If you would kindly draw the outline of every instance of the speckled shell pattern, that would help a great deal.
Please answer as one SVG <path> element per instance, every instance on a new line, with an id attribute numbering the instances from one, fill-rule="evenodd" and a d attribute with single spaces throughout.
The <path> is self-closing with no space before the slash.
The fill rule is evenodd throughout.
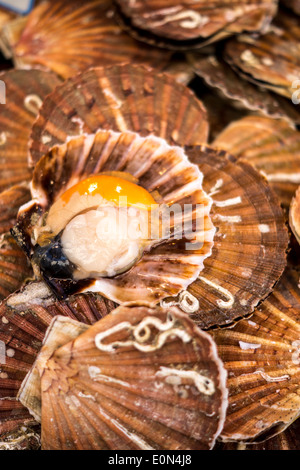
<path id="1" fill-rule="evenodd" d="M 89 294 L 72 296 L 66 301 L 58 301 L 44 283 L 38 282 L 32 282 L 20 291 L 11 295 L 0 304 L 0 339 L 5 346 L 5 364 L 0 363 L 0 397 L 1 401 L 0 414 L 0 434 L 16 432 L 19 428 L 36 422 L 26 409 L 16 397 L 26 375 L 30 370 L 42 346 L 46 331 L 54 317 L 59 316 L 69 317 L 73 321 L 81 322 L 87 325 L 91 325 L 110 312 L 115 308 L 116 304 L 107 300 L 96 294 Z"/>
<path id="2" fill-rule="evenodd" d="M 286 99 L 266 89 L 262 89 L 254 84 L 243 78 L 234 71 L 225 61 L 214 55 L 205 56 L 199 52 L 189 52 L 188 57 L 189 61 L 197 75 L 204 80 L 205 84 L 218 94 L 214 96 L 220 96 L 222 100 L 219 113 L 224 113 L 224 108 L 228 102 L 234 107 L 261 114 L 274 119 L 286 119 L 291 125 L 300 124 L 300 113 L 294 105 Z M 212 124 L 212 120 L 210 117 L 211 129 L 216 132 L 215 128 Z M 204 94 L 204 105 L 206 103 Z"/>
<path id="3" fill-rule="evenodd" d="M 226 373 L 216 354 L 215 346 L 208 335 L 200 330 L 184 315 L 173 309 L 150 309 L 146 307 L 120 307 L 104 319 L 98 322 L 75 340 L 56 350 L 40 370 L 42 389 L 42 446 L 44 450 L 66 449 L 114 450 L 189 449 L 208 449 L 212 447 L 221 429 L 225 415 L 227 400 L 225 387 Z"/>
<path id="4" fill-rule="evenodd" d="M 190 313 L 192 319 L 202 328 L 208 328 L 217 325 L 225 325 L 244 315 L 251 313 L 254 309 L 271 291 L 283 272 L 286 265 L 286 253 L 288 246 L 288 234 L 283 213 L 277 198 L 266 181 L 251 165 L 244 161 L 238 161 L 224 151 L 218 151 L 205 145 L 201 147 L 186 148 L 186 152 L 191 162 L 198 165 L 203 175 L 203 188 L 212 199 L 211 219 L 216 229 L 212 254 L 204 262 L 204 269 L 199 275 L 197 280 L 189 286 L 188 292 L 199 301 L 199 308 Z"/>
<path id="5" fill-rule="evenodd" d="M 257 116 L 248 116 L 229 125 L 215 140 L 213 144 L 216 147 L 225 149 L 230 153 L 238 157 L 246 160 L 257 168 L 268 180 L 273 189 L 276 191 L 280 201 L 285 208 L 289 207 L 292 198 L 300 183 L 300 175 L 299 171 L 300 157 L 300 133 L 292 128 L 285 121 L 279 121 Z M 249 146 L 250 141 L 256 144 Z"/>
<path id="6" fill-rule="evenodd" d="M 0 79 L 5 85 L 4 96 L 6 104 L 1 106 L 0 123 L 0 192 L 19 183 L 30 180 L 31 176 L 31 172 L 28 167 L 27 154 L 28 150 L 27 146 L 32 126 L 44 98 L 61 82 L 55 74 L 36 70 L 28 71 L 22 71 L 12 70 L 0 74 Z"/>
<path id="7" fill-rule="evenodd" d="M 41 217 L 64 191 L 91 175 L 109 171 L 120 171 L 128 173 L 137 178 L 140 185 L 150 192 L 156 191 L 159 195 L 158 204 L 169 206 L 177 204 L 182 208 L 182 214 L 178 215 L 179 219 L 171 217 L 170 237 L 165 240 L 158 240 L 150 251 L 145 252 L 142 258 L 127 272 L 113 278 L 98 278 L 94 287 L 89 285 L 89 290 L 94 289 L 120 304 L 127 301 L 141 300 L 156 304 L 161 298 L 177 294 L 188 286 L 195 279 L 203 268 L 203 262 L 211 253 L 215 230 L 209 216 L 212 201 L 201 188 L 203 177 L 197 166 L 191 164 L 181 148 L 168 146 L 163 139 L 151 136 L 144 138 L 132 132 L 117 133 L 110 131 L 99 131 L 95 134 L 85 135 L 71 139 L 64 145 L 55 147 L 39 161 L 34 171 L 32 183 L 32 206 L 26 205 L 24 210 L 20 210 L 16 233 L 21 232 L 20 239 L 29 240 L 32 232 L 31 221 L 34 213 Z M 185 243 L 193 243 L 194 239 L 202 242 L 198 246 L 186 248 Z M 191 211 L 186 215 L 184 211 L 184 204 L 191 206 Z M 179 235 L 175 228 L 180 223 L 183 232 Z"/>
<path id="8" fill-rule="evenodd" d="M 0 301 L 20 288 L 24 281 L 33 275 L 29 262 L 21 249 L 10 234 L 10 230 L 16 222 L 19 208 L 31 199 L 31 195 L 27 184 L 20 184 L 0 193 Z"/>
<path id="9" fill-rule="evenodd" d="M 84 2 L 69 0 L 42 1 L 28 16 L 16 41 L 10 44 L 13 60 L 17 68 L 37 67 L 46 70 L 52 70 L 64 79 L 68 78 L 92 66 L 127 62 L 144 63 L 162 70 L 170 60 L 171 53 L 141 44 L 122 31 L 113 18 L 112 0 L 91 0 Z"/>
<path id="10" fill-rule="evenodd" d="M 295 90 L 293 84 L 299 79 L 300 69 L 300 56 L 299 45 L 300 33 L 299 18 L 295 15 L 284 12 L 280 12 L 267 34 L 257 38 L 245 35 L 237 39 L 233 39 L 228 42 L 225 49 L 225 59 L 243 76 L 265 88 L 267 88 L 292 100 Z"/>
<path id="11" fill-rule="evenodd" d="M 277 9 L 276 0 L 258 0 L 254 1 L 244 0 L 228 2 L 221 4 L 217 1 L 210 1 L 209 4 L 203 0 L 174 0 L 134 0 L 116 0 L 122 12 L 131 23 L 132 27 L 147 31 L 159 37 L 175 41 L 181 41 L 211 39 L 211 41 L 236 33 L 244 31 L 258 31 L 265 30 Z"/>
<path id="12" fill-rule="evenodd" d="M 123 132 L 128 130 L 136 132 L 143 136 L 153 134 L 166 140 L 170 144 L 181 145 L 195 145 L 207 142 L 209 129 L 206 110 L 200 100 L 196 98 L 192 91 L 177 82 L 169 75 L 158 73 L 146 66 L 117 65 L 104 68 L 100 67 L 88 70 L 67 81 L 45 100 L 32 130 L 30 145 L 30 163 L 34 165 L 50 148 L 57 144 L 64 143 L 68 137 L 75 136 L 82 133 L 95 133 L 99 128 Z"/>
<path id="13" fill-rule="evenodd" d="M 284 429 L 299 417 L 300 392 L 299 377 L 299 359 L 300 333 L 299 310 L 300 292 L 298 284 L 299 280 L 299 274 L 291 269 L 287 269 L 271 296 L 257 309 L 252 317 L 240 321 L 234 327 L 217 331 L 212 334 L 218 346 L 219 353 L 228 372 L 229 404 L 226 421 L 221 437 L 225 440 L 237 440 L 247 442 L 259 442 L 276 434 Z"/>

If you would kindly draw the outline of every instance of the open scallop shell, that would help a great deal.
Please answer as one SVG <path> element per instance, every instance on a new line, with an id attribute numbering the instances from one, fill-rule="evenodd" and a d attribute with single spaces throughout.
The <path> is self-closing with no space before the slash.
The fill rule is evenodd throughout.
<path id="1" fill-rule="evenodd" d="M 300 32 L 299 19 L 294 15 L 281 11 L 267 34 L 257 38 L 245 35 L 237 39 L 233 39 L 228 42 L 225 49 L 225 58 L 242 76 L 287 98 L 292 99 L 295 92 L 294 84 L 298 83 L 300 72 L 300 53 L 299 48 Z"/>
<path id="2" fill-rule="evenodd" d="M 121 307 L 94 325 L 76 339 L 55 351 L 48 361 L 37 361 L 42 383 L 42 447 L 46 450 L 70 449 L 99 450 L 111 449 L 118 450 L 173 450 L 210 449 L 222 428 L 227 405 L 226 374 L 216 354 L 215 346 L 209 335 L 201 331 L 184 315 L 175 309 L 153 309 L 142 307 Z"/>
<path id="3" fill-rule="evenodd" d="M 288 247 L 288 235 L 282 210 L 275 195 L 264 178 L 247 162 L 237 160 L 224 152 L 204 146 L 185 149 L 190 161 L 198 165 L 203 175 L 203 188 L 213 201 L 211 212 L 211 218 L 216 230 L 212 255 L 204 261 L 204 269 L 199 275 L 197 280 L 188 287 L 188 294 L 178 303 L 202 329 L 217 325 L 225 325 L 242 316 L 251 313 L 259 302 L 269 294 L 280 277 L 286 265 L 286 251 Z"/>
<path id="4" fill-rule="evenodd" d="M 224 149 L 237 157 L 245 159 L 259 170 L 268 180 L 272 187 L 276 192 L 281 202 L 285 207 L 289 207 L 292 198 L 300 183 L 300 132 L 293 129 L 284 121 L 277 121 L 267 118 L 256 116 L 250 116 L 244 118 L 229 125 L 215 140 L 213 146 Z"/>
<path id="5" fill-rule="evenodd" d="M 299 243 L 300 243 L 300 206 L 299 208 L 300 202 L 300 189 L 299 187 L 294 198 L 291 204 L 289 216 L 290 226 L 295 236 Z"/>
<path id="6" fill-rule="evenodd" d="M 265 89 L 262 89 L 239 76 L 231 67 L 214 55 L 204 56 L 198 52 L 188 53 L 189 62 L 193 65 L 195 73 L 204 80 L 207 85 L 220 96 L 232 104 L 230 105 L 247 110 L 254 111 L 275 119 L 284 119 L 293 124 L 300 124 L 300 112 L 291 102 Z M 227 106 L 223 102 L 223 107 L 226 111 Z M 221 114 L 225 111 L 222 108 Z"/>
<path id="7" fill-rule="evenodd" d="M 177 221 L 171 220 L 170 237 L 161 241 L 141 258 L 129 271 L 112 278 L 101 278 L 88 280 L 87 284 L 66 282 L 46 279 L 58 295 L 67 296 L 70 288 L 78 292 L 84 290 L 101 292 L 107 297 L 119 303 L 141 300 L 155 304 L 164 297 L 176 295 L 187 287 L 198 275 L 203 268 L 203 262 L 211 253 L 215 230 L 209 218 L 211 200 L 202 189 L 202 175 L 197 166 L 190 163 L 182 148 L 168 146 L 163 139 L 152 136 L 144 138 L 132 132 L 117 133 L 110 131 L 99 131 L 95 134 L 85 135 L 71 139 L 65 144 L 54 148 L 39 161 L 35 168 L 32 183 L 33 200 L 31 204 L 20 210 L 18 222 L 14 231 L 16 238 L 30 257 L 34 248 L 31 244 L 31 236 L 38 221 L 49 209 L 55 200 L 69 188 L 92 175 L 103 172 L 120 171 L 130 174 L 137 179 L 139 184 L 149 192 L 156 191 L 160 196 L 159 204 L 169 206 L 176 204 L 183 210 Z M 186 249 L 186 244 L 201 239 L 201 246 L 190 246 Z M 187 216 L 184 212 L 184 204 L 190 204 L 192 209 Z M 176 233 L 175 226 L 184 225 L 181 235 Z M 193 223 L 181 224 L 183 220 Z M 30 222 L 35 218 L 35 225 Z"/>
<path id="8" fill-rule="evenodd" d="M 223 440 L 233 440 L 258 442 L 277 434 L 293 422 L 300 414 L 300 354 L 300 303 L 299 274 L 288 269 L 285 273 L 272 294 L 255 312 L 251 318 L 242 320 L 233 327 L 216 331 L 212 334 L 218 345 L 218 351 L 228 372 L 229 406 L 225 425 L 221 436 Z"/>
<path id="9" fill-rule="evenodd" d="M 160 68 L 170 61 L 170 52 L 160 50 L 147 46 L 142 45 L 122 31 L 114 20 L 111 0 L 90 0 L 86 2 L 54 0 L 56 1 L 46 1 L 35 7 L 28 17 L 21 34 L 15 43 L 11 43 L 12 53 L 16 67 L 20 68 L 37 67 L 53 71 L 65 79 L 75 75 L 79 72 L 96 65 L 103 65 L 126 62 L 143 63 Z"/>
<path id="10" fill-rule="evenodd" d="M 206 143 L 208 136 L 208 125 L 206 111 L 203 105 L 188 88 L 176 82 L 173 78 L 166 74 L 159 74 L 152 69 L 143 66 L 117 65 L 109 67 L 91 69 L 67 81 L 45 100 L 32 130 L 30 147 L 31 163 L 35 164 L 52 146 L 65 142 L 69 136 L 74 136 L 84 133 L 92 133 L 101 128 L 122 132 L 128 130 L 136 132 L 143 136 L 151 134 L 164 138 L 168 143 L 177 145 Z"/>
<path id="11" fill-rule="evenodd" d="M 54 317 L 58 315 L 68 317 L 73 321 L 81 322 L 87 325 L 91 325 L 114 309 L 116 305 L 96 294 L 89 294 L 72 296 L 66 301 L 58 302 L 44 283 L 40 282 L 34 282 L 29 284 L 19 292 L 11 295 L 0 304 L 0 362 L 0 434 L 14 431 L 20 427 L 35 421 L 25 408 L 16 398 L 21 385 L 26 375 L 30 370 L 41 348 L 46 331 Z"/>
<path id="12" fill-rule="evenodd" d="M 245 31 L 265 31 L 276 12 L 278 6 L 274 0 L 257 0 L 250 3 L 245 0 L 240 0 L 236 2 L 226 2 L 226 5 L 220 5 L 219 1 L 210 0 L 209 4 L 204 4 L 203 0 L 188 2 L 169 0 L 137 0 L 133 2 L 129 0 L 116 0 L 123 15 L 123 21 L 129 32 L 133 35 L 144 41 L 171 48 L 188 48 L 198 46 L 216 41 L 233 34 Z"/>
<path id="13" fill-rule="evenodd" d="M 44 99 L 61 81 L 52 73 L 44 72 L 36 70 L 24 71 L 13 70 L 0 74 L 0 78 L 4 84 L 4 88 L 1 91 L 1 97 L 3 92 L 6 98 L 6 105 L 1 105 L 0 124 L 0 192 L 18 183 L 30 180 L 31 173 L 28 167 L 28 142 L 31 129 L 39 109 Z"/>

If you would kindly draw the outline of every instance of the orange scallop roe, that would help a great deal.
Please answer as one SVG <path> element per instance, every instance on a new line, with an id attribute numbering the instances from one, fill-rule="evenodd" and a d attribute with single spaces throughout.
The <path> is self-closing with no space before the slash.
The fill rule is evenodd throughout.
<path id="1" fill-rule="evenodd" d="M 98 175 L 92 176 L 75 185 L 62 194 L 61 199 L 66 205 L 69 201 L 73 194 L 78 193 L 81 195 L 100 195 L 106 200 L 114 203 L 119 206 L 135 206 L 135 207 L 151 209 L 151 205 L 157 204 L 152 195 L 144 188 L 137 184 L 117 176 L 103 175 Z"/>

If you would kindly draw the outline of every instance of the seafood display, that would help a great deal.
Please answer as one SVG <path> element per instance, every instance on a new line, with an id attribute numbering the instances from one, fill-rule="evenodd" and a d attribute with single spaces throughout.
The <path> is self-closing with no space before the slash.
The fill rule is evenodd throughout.
<path id="1" fill-rule="evenodd" d="M 230 0 L 223 2 L 196 0 L 87 0 L 37 0 L 27 16 L 0 8 L 0 450 L 107 450 L 112 451 L 299 450 L 300 446 L 300 105 L 299 2 L 280 0 Z"/>

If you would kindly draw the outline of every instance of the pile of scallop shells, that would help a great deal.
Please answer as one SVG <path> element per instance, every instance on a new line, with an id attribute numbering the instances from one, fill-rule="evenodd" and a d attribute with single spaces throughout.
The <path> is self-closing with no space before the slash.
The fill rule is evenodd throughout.
<path id="1" fill-rule="evenodd" d="M 300 131 L 300 1 L 254 0 L 217 1 L 213 0 L 87 0 L 40 0 L 26 17 L 0 8 L 0 319 L 0 450 L 233 450 L 299 450 L 300 397 Z M 102 208 L 136 217 L 139 224 L 150 214 L 137 206 L 143 200 L 159 204 L 166 212 L 176 205 L 180 210 L 169 217 L 170 227 L 153 242 L 149 236 L 131 243 L 123 239 L 114 245 L 112 232 L 95 241 L 97 211 Z M 111 194 L 120 187 L 133 200 L 125 207 L 117 206 Z"/>

